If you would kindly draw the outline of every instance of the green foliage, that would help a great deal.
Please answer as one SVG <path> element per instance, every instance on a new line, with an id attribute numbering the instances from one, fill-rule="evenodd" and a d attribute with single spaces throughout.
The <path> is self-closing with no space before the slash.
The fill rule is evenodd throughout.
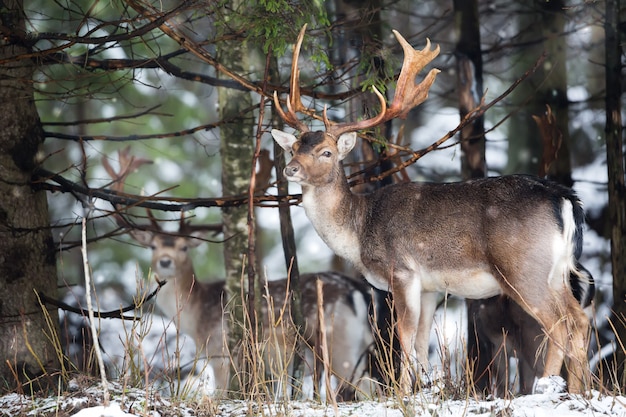
<path id="1" fill-rule="evenodd" d="M 389 83 L 394 82 L 395 76 L 395 70 L 399 65 L 398 60 L 389 54 L 382 56 L 379 54 L 384 53 L 384 49 L 373 51 L 365 50 L 358 65 L 358 73 L 363 75 L 363 80 L 360 85 L 362 91 L 369 91 L 375 86 L 380 92 L 384 94 Z"/>
<path id="2" fill-rule="evenodd" d="M 294 36 L 306 22 L 312 26 L 316 23 L 320 26 L 327 26 L 329 22 L 327 14 L 322 2 L 314 1 L 295 2 L 287 0 L 260 0 L 255 11 L 255 24 L 251 24 L 249 32 L 252 37 L 257 37 L 263 40 L 263 49 L 265 53 L 269 53 L 270 47 L 278 57 L 284 55 L 289 45 L 293 43 Z"/>
<path id="3" fill-rule="evenodd" d="M 260 0 L 256 2 L 243 2 L 233 13 L 229 13 L 229 19 L 216 19 L 215 24 L 218 32 L 245 32 L 245 40 L 260 46 L 265 54 L 271 51 L 277 57 L 283 56 L 294 42 L 300 29 L 304 24 L 308 24 L 310 29 L 317 27 L 328 27 L 330 23 L 323 1 L 312 0 L 300 2 L 289 0 Z M 316 48 L 313 61 L 328 63 L 328 59 L 321 48 Z"/>

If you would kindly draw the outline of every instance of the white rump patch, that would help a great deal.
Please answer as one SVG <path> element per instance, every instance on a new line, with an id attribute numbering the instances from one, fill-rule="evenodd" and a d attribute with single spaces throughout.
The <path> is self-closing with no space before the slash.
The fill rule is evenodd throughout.
<path id="1" fill-rule="evenodd" d="M 552 243 L 552 255 L 553 253 L 552 268 L 548 280 L 550 287 L 556 289 L 562 289 L 564 284 L 568 288 L 570 287 L 569 280 L 569 271 L 576 271 L 573 239 L 576 228 L 575 221 L 573 215 L 573 207 L 571 201 L 567 199 L 563 199 L 561 209 L 561 215 L 563 223 L 563 229 L 561 235 L 556 235 Z"/>

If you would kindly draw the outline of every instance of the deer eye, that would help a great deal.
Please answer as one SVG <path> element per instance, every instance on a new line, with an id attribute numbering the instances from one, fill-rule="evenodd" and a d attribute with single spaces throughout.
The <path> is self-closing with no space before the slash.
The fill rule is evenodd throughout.
<path id="1" fill-rule="evenodd" d="M 187 252 L 188 250 L 188 246 L 183 246 L 182 248 L 181 246 L 181 251 L 183 252 Z"/>
<path id="2" fill-rule="evenodd" d="M 150 245 L 151 250 L 153 250 L 153 251 L 157 249 L 156 245 Z"/>
<path id="3" fill-rule="evenodd" d="M 330 158 L 332 154 L 330 151 L 327 150 L 325 151 L 320 155 L 327 158 Z"/>

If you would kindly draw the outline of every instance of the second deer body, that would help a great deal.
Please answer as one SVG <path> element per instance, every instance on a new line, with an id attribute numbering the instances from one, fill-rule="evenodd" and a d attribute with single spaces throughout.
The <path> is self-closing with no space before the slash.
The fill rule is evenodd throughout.
<path id="1" fill-rule="evenodd" d="M 188 251 L 203 241 L 198 239 L 131 229 L 131 236 L 141 244 L 152 248 L 152 267 L 159 280 L 168 281 L 160 289 L 156 303 L 165 316 L 173 320 L 179 331 L 193 337 L 199 353 L 205 354 L 215 373 L 216 396 L 223 395 L 229 386 L 231 358 L 227 345 L 229 326 L 226 312 L 228 303 L 224 281 L 209 283 L 197 281 Z M 336 273 L 325 272 L 318 274 L 305 274 L 300 277 L 304 323 L 303 335 L 306 346 L 305 374 L 312 374 L 314 367 L 314 349 L 318 325 L 316 283 L 318 278 L 324 283 L 324 309 L 329 344 L 330 362 L 330 371 L 338 380 L 337 394 L 352 395 L 357 380 L 365 373 L 367 366 L 366 354 L 375 340 L 370 326 L 368 310 L 369 306 L 367 286 L 360 282 Z M 291 293 L 287 288 L 287 280 L 267 281 L 267 292 L 262 303 L 262 322 L 266 336 L 263 358 L 267 369 L 277 378 L 285 378 L 296 341 L 295 327 L 291 321 L 289 298 Z"/>

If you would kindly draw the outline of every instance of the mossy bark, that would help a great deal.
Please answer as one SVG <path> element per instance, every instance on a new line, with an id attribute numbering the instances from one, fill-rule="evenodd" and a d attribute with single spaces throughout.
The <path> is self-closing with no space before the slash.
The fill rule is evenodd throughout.
<path id="1" fill-rule="evenodd" d="M 218 96 L 220 119 L 225 121 L 220 128 L 223 196 L 247 195 L 249 185 L 250 167 L 254 151 L 254 132 L 255 120 L 254 113 L 250 111 L 252 104 L 251 92 L 221 88 Z M 223 228 L 225 240 L 223 249 L 230 320 L 229 346 L 232 355 L 240 356 L 242 343 L 248 337 L 245 333 L 242 291 L 242 279 L 246 276 L 245 271 L 248 236 L 248 214 L 246 206 L 225 208 L 222 211 Z M 247 74 L 249 66 L 249 51 L 246 41 L 233 41 L 224 43 L 219 52 L 219 62 L 239 74 Z M 237 391 L 241 389 L 238 378 L 233 378 L 231 388 Z M 246 369 L 239 369 L 245 375 Z"/>

